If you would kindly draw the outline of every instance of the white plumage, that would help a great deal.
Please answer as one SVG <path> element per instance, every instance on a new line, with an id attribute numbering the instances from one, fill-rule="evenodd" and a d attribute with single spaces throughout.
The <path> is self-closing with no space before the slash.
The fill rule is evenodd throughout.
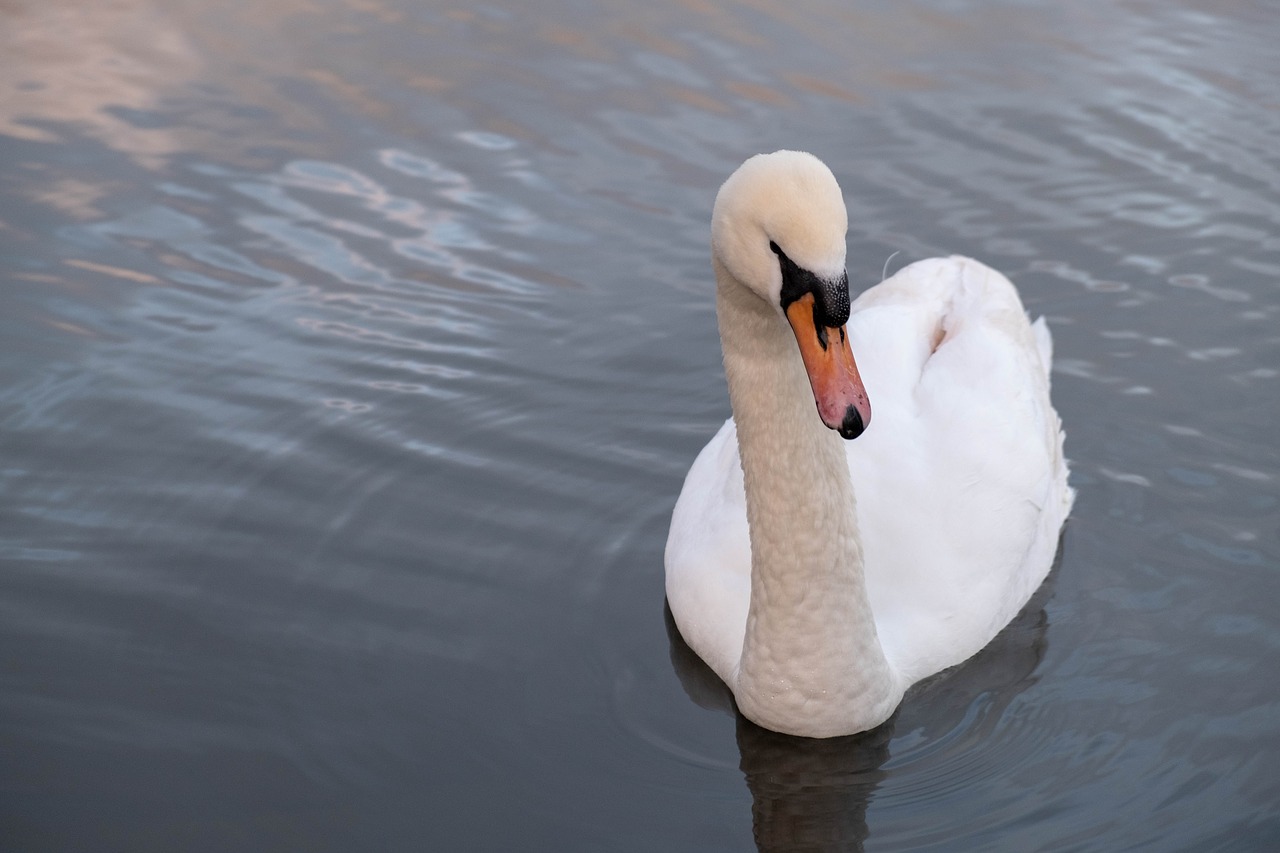
<path id="1" fill-rule="evenodd" d="M 863 435 L 846 442 L 820 420 L 796 341 L 779 301 L 783 285 L 771 242 L 800 266 L 828 278 L 844 267 L 845 206 L 835 179 L 818 159 L 795 152 L 777 152 L 749 159 L 721 188 L 713 218 L 713 258 L 717 279 L 717 310 L 734 415 L 695 459 L 675 508 L 666 550 L 667 598 L 682 636 L 731 688 L 742 712 L 761 725 L 793 734 L 822 737 L 862 731 L 887 720 L 909 685 L 972 656 L 1015 616 L 1047 574 L 1074 494 L 1067 484 L 1060 423 L 1049 398 L 1050 335 L 1042 319 L 1030 324 L 1013 285 L 996 271 L 968 258 L 931 259 L 913 264 L 856 298 L 847 323 L 849 340 L 873 413 Z"/>

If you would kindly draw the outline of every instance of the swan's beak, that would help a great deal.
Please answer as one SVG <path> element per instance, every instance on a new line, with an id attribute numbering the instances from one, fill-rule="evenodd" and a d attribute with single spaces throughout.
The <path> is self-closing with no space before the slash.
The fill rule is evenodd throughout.
<path id="1" fill-rule="evenodd" d="M 820 416 L 826 426 L 837 431 L 846 439 L 853 439 L 862 433 L 870 422 L 871 412 L 869 401 L 850 348 L 845 327 L 820 327 L 815 319 L 815 298 L 813 294 L 806 294 L 787 305 L 786 315 L 796 337 Z"/>

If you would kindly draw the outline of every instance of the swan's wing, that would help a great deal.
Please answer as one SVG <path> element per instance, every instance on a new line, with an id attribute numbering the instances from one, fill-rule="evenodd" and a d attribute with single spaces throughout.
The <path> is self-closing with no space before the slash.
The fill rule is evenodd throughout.
<path id="1" fill-rule="evenodd" d="M 727 683 L 731 683 L 740 659 L 750 599 L 750 549 L 743 480 L 734 422 L 730 418 L 699 454 L 689 472 L 674 509 L 665 555 L 667 600 L 684 640 Z"/>
<path id="2" fill-rule="evenodd" d="M 1034 329 L 1011 283 L 998 273 L 970 259 L 952 258 L 917 262 L 863 295 L 855 304 L 850 323 L 851 338 L 872 406 L 871 428 L 847 446 L 865 552 L 868 590 L 886 655 L 911 680 L 962 661 L 980 649 L 1013 617 L 1048 572 L 1062 521 L 1070 507 L 1060 425 L 1049 401 L 1046 357 L 1052 352 L 1046 328 Z"/>
<path id="3" fill-rule="evenodd" d="M 1044 317 L 1039 317 L 1032 324 L 1032 331 L 1035 337 L 1036 345 L 1045 374 L 1047 382 L 1052 361 L 1053 345 L 1051 333 Z"/>

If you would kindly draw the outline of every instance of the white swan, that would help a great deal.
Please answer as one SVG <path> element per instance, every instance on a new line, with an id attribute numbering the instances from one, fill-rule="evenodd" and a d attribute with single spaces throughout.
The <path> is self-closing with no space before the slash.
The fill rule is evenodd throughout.
<path id="1" fill-rule="evenodd" d="M 845 264 L 846 209 L 834 175 L 812 154 L 781 151 L 748 159 L 721 187 L 713 211 L 712 248 L 724 365 L 734 415 L 695 459 L 674 510 L 665 556 L 667 600 L 683 638 L 730 687 L 743 714 L 764 727 L 797 735 L 824 737 L 864 731 L 889 718 L 909 686 L 978 652 L 1014 617 L 1048 573 L 1074 494 L 1067 484 L 1061 427 L 1049 397 L 1050 334 L 1042 319 L 1030 324 L 1012 283 L 983 264 L 961 257 L 920 261 L 862 294 L 850 309 Z"/>

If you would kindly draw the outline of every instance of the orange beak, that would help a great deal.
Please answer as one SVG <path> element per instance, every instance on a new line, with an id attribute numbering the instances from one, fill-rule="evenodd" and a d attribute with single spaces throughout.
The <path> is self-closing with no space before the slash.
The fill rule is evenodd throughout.
<path id="1" fill-rule="evenodd" d="M 819 327 L 815 321 L 815 297 L 812 293 L 801 296 L 786 307 L 786 315 L 795 335 L 811 386 L 819 414 L 826 426 L 837 431 L 846 439 L 857 438 L 869 424 L 871 416 L 870 404 L 849 345 L 845 327 Z"/>

